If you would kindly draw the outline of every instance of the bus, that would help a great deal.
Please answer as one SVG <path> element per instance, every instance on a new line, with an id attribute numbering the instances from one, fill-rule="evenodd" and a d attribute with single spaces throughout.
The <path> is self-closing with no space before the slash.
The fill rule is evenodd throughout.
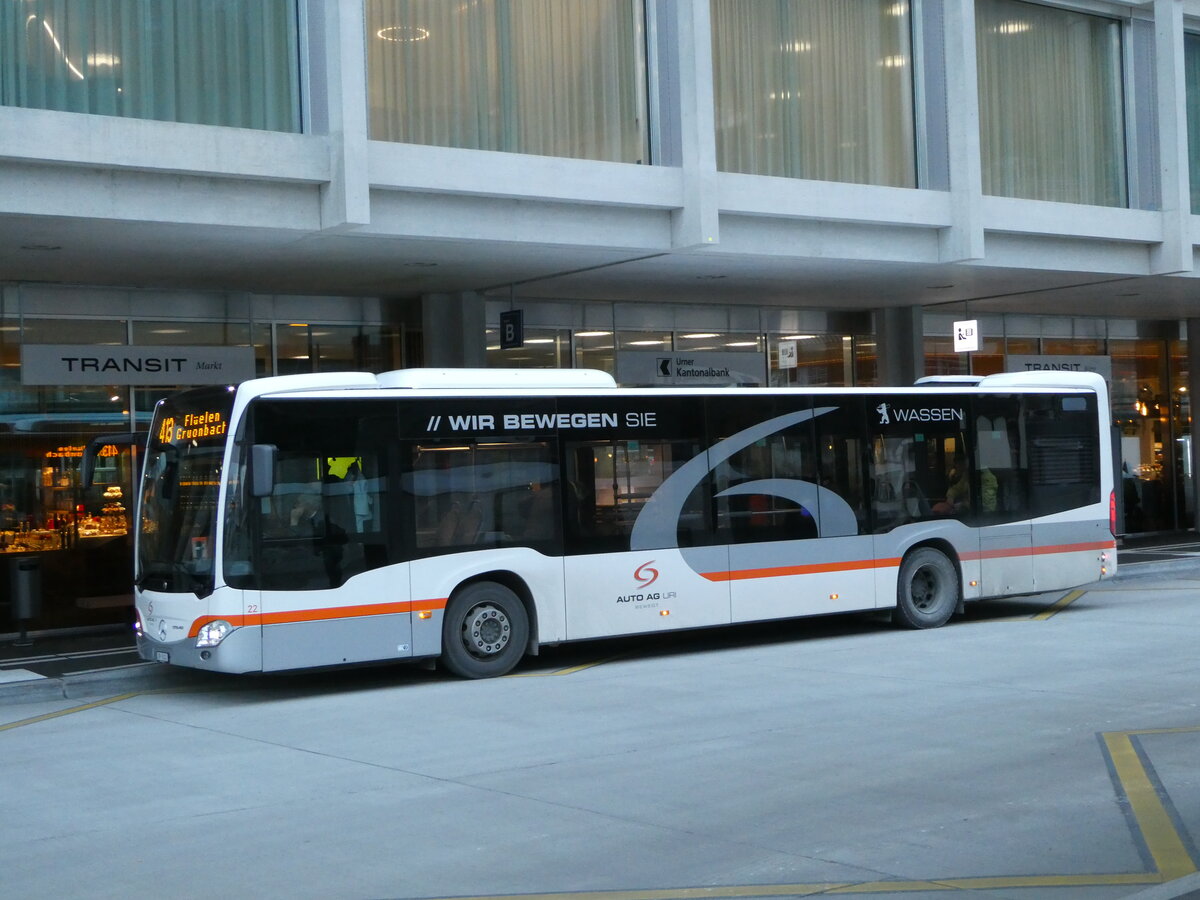
<path id="1" fill-rule="evenodd" d="M 397 660 L 436 660 L 467 679 L 502 675 L 543 646 L 578 640 L 869 610 L 888 610 L 898 624 L 912 628 L 940 627 L 971 601 L 1064 589 L 1112 577 L 1116 571 L 1114 470 L 1106 383 L 1099 375 L 1047 371 L 927 382 L 908 388 L 619 388 L 606 373 L 588 370 L 411 369 L 382 374 L 342 373 L 286 376 L 179 392 L 159 402 L 153 414 L 136 511 L 135 588 L 137 645 L 143 659 L 227 673 L 265 672 Z"/>

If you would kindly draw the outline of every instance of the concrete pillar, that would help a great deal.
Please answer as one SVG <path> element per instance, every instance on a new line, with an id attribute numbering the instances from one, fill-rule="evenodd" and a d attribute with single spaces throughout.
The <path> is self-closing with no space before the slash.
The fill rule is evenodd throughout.
<path id="1" fill-rule="evenodd" d="M 917 306 L 880 309 L 874 313 L 876 344 L 880 384 L 884 386 L 909 386 L 925 374 L 924 363 L 924 344 L 922 307 Z"/>
<path id="2" fill-rule="evenodd" d="M 425 367 L 484 367 L 486 363 L 486 329 L 485 304 L 482 295 L 473 292 L 424 295 L 420 300 L 423 356 Z"/>

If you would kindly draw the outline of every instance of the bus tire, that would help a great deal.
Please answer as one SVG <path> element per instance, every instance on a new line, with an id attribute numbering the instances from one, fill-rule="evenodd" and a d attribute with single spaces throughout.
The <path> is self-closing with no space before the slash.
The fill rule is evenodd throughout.
<path id="1" fill-rule="evenodd" d="M 461 677 L 474 679 L 501 676 L 511 671 L 523 656 L 528 641 L 529 625 L 524 605 L 513 591 L 497 582 L 481 581 L 469 585 L 454 594 L 447 605 L 443 623 L 442 658 L 448 670 Z"/>
<path id="2" fill-rule="evenodd" d="M 936 628 L 946 623 L 958 606 L 960 595 L 960 584 L 957 570 L 953 562 L 942 552 L 931 547 L 920 547 L 906 555 L 899 570 L 896 607 L 893 618 L 896 623 L 914 629 Z"/>

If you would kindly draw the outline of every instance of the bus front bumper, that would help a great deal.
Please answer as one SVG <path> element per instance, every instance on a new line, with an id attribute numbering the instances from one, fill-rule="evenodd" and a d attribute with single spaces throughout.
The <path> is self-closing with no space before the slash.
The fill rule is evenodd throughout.
<path id="1" fill-rule="evenodd" d="M 217 645 L 213 647 L 198 648 L 194 637 L 172 642 L 158 640 L 145 634 L 137 635 L 137 647 L 139 655 L 144 660 L 204 670 L 231 673 L 261 672 L 262 666 L 261 628 L 256 626 L 243 626 L 235 629 Z"/>

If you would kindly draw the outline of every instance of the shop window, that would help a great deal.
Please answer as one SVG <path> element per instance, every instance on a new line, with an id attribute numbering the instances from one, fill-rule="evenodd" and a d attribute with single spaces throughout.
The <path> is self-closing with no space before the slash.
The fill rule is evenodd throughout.
<path id="1" fill-rule="evenodd" d="M 298 29 L 296 0 L 158 0 L 150 4 L 139 0 L 27 0 L 0 4 L 0 105 L 288 132 L 300 131 Z"/>

